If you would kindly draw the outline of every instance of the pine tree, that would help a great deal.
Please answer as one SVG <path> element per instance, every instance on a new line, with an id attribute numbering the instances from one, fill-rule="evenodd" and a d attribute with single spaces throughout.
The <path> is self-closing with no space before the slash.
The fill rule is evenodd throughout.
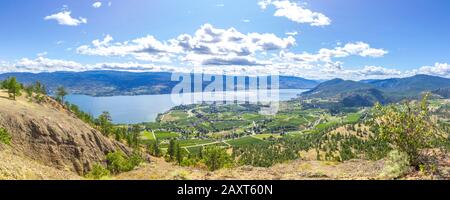
<path id="1" fill-rule="evenodd" d="M 56 96 L 57 96 L 58 101 L 60 101 L 60 103 L 64 103 L 64 98 L 68 93 L 63 86 L 61 86 L 57 88 Z"/>
<path id="2" fill-rule="evenodd" d="M 181 163 L 183 159 L 182 152 L 181 153 L 182 149 L 180 147 L 179 143 L 177 143 L 176 146 L 176 157 L 178 165 L 181 165 Z"/>
<path id="3" fill-rule="evenodd" d="M 169 143 L 168 151 L 167 152 L 171 161 L 173 161 L 176 155 L 175 156 L 176 152 L 176 141 L 173 139 L 171 139 Z"/>
<path id="4" fill-rule="evenodd" d="M 112 119 L 110 113 L 106 111 L 104 111 L 98 118 L 96 121 L 98 122 L 96 124 L 100 127 L 100 131 L 106 136 L 110 136 L 109 135 L 111 131 L 112 125 Z"/>
<path id="5" fill-rule="evenodd" d="M 18 82 L 17 81 L 15 77 L 11 77 L 5 81 L 2 85 L 6 88 L 10 98 L 12 98 L 14 101 L 16 98 L 16 97 L 21 95 L 21 91 L 22 87 L 20 83 Z"/>

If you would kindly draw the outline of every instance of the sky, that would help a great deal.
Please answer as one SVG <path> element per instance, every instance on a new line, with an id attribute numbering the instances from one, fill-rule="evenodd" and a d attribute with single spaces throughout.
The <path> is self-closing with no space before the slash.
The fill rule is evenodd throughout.
<path id="1" fill-rule="evenodd" d="M 450 1 L 446 0 L 305 0 L 301 1 L 285 0 L 126 0 L 1 0 L 0 6 L 0 72 L 42 72 L 103 70 L 188 72 L 198 68 L 210 73 L 222 73 L 257 74 L 277 72 L 283 75 L 290 75 L 313 79 L 323 79 L 340 78 L 356 80 L 411 76 L 417 74 L 426 74 L 450 78 Z"/>

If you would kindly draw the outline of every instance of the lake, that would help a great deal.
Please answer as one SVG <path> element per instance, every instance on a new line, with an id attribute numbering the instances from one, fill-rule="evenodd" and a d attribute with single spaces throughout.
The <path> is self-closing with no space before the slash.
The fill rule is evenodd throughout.
<path id="1" fill-rule="evenodd" d="M 80 109 L 97 117 L 99 115 L 104 111 L 110 112 L 114 123 L 129 123 L 154 122 L 158 114 L 166 112 L 175 106 L 180 105 L 184 103 L 174 103 L 171 94 L 164 94 L 162 95 L 152 95 L 130 96 L 95 97 L 83 95 L 70 95 L 66 97 L 66 100 L 73 104 L 78 105 Z M 290 100 L 306 90 L 296 89 L 280 89 L 278 99 L 282 101 Z M 202 96 L 202 93 L 190 93 L 194 96 Z M 235 92 L 238 96 L 244 95 L 244 92 Z M 251 92 L 250 95 L 257 95 Z"/>

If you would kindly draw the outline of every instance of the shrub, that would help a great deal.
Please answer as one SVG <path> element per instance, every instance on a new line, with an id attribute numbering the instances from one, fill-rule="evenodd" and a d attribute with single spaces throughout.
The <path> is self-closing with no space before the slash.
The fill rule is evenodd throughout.
<path id="1" fill-rule="evenodd" d="M 134 152 L 132 156 L 128 158 L 124 153 L 120 151 L 115 151 L 117 152 L 110 153 L 106 156 L 107 164 L 107 168 L 111 173 L 116 174 L 123 172 L 131 171 L 132 170 L 142 162 L 143 162 L 142 156 L 138 152 Z"/>
<path id="2" fill-rule="evenodd" d="M 99 164 L 94 164 L 92 169 L 86 176 L 86 178 L 91 179 L 97 180 L 102 179 L 104 179 L 110 176 L 110 171 L 101 165 Z"/>
<path id="3" fill-rule="evenodd" d="M 386 141 L 397 149 L 407 154 L 411 165 L 418 167 L 421 163 L 419 156 L 419 152 L 424 149 L 433 147 L 432 146 L 433 141 L 443 139 L 434 123 L 432 122 L 427 103 L 428 94 L 418 103 L 406 103 L 400 106 L 390 105 L 392 106 L 382 106 L 379 104 L 376 105 L 373 112 L 374 117 L 372 122 L 370 124 L 375 128 L 381 139 Z"/>
<path id="4" fill-rule="evenodd" d="M 409 162 L 408 155 L 405 153 L 397 150 L 393 150 L 388 154 L 384 169 L 381 175 L 384 178 L 393 179 L 401 177 L 408 173 L 410 164 Z"/>
<path id="5" fill-rule="evenodd" d="M 8 133 L 6 129 L 0 127 L 0 143 L 4 143 L 5 144 L 10 145 L 12 138 L 10 134 Z"/>
<path id="6" fill-rule="evenodd" d="M 231 156 L 227 153 L 225 149 L 216 146 L 212 146 L 204 149 L 202 153 L 203 153 L 203 158 L 204 162 L 210 171 L 214 171 L 230 165 L 232 164 L 232 160 Z"/>
<path id="7" fill-rule="evenodd" d="M 121 172 L 128 171 L 130 170 L 130 166 L 128 162 L 124 153 L 122 152 L 119 151 L 115 152 L 107 154 L 106 161 L 107 159 L 107 168 L 111 173 L 116 174 L 120 173 Z"/>
<path id="8" fill-rule="evenodd" d="M 144 161 L 143 157 L 141 153 L 137 151 L 133 152 L 133 153 L 128 160 L 130 165 L 132 169 L 129 170 L 135 169 L 134 168 L 139 165 L 143 162 L 144 162 Z"/>

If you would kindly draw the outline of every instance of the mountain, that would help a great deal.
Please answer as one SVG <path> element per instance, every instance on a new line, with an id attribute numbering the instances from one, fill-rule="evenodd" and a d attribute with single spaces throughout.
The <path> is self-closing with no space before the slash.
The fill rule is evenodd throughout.
<path id="1" fill-rule="evenodd" d="M 349 107 L 356 106 L 370 106 L 377 102 L 383 103 L 394 102 L 407 98 L 417 98 L 424 92 L 433 92 L 442 96 L 448 99 L 448 88 L 450 85 L 450 79 L 426 75 L 418 75 L 411 77 L 380 80 L 350 81 L 349 80 L 335 79 L 321 83 L 316 87 L 311 90 L 301 94 L 301 98 L 324 98 L 338 101 Z"/>
<path id="2" fill-rule="evenodd" d="M 75 175 L 82 175 L 90 171 L 93 165 L 98 163 L 100 164 L 104 162 L 107 153 L 120 150 L 131 156 L 131 150 L 122 144 L 105 137 L 98 131 L 79 119 L 71 112 L 49 97 L 45 97 L 42 103 L 31 102 L 23 96 L 19 97 L 14 101 L 9 99 L 6 93 L 0 90 L 0 128 L 5 129 L 12 139 L 9 146 L 0 142 L 0 153 L 2 162 L 0 162 L 0 176 L 12 172 L 13 176 L 15 171 L 21 171 L 13 167 L 27 163 L 31 166 L 21 166 L 27 170 L 36 168 L 39 173 L 66 174 L 69 172 Z M 4 158 L 8 158 L 9 162 L 3 162 Z M 53 169 L 42 171 L 38 169 Z M 40 163 L 36 166 L 32 163 Z M 22 172 L 26 174 L 29 172 Z"/>
<path id="3" fill-rule="evenodd" d="M 46 85 L 51 94 L 57 87 L 64 86 L 71 94 L 83 94 L 93 96 L 137 95 L 154 94 L 170 94 L 173 87 L 179 82 L 171 81 L 171 73 L 165 72 L 145 72 L 139 73 L 133 72 L 111 71 L 88 71 L 84 72 L 64 72 L 42 73 L 35 74 L 33 73 L 10 73 L 0 74 L 0 81 L 9 77 L 14 76 L 21 82 L 25 84 L 33 83 L 39 81 Z M 280 89 L 309 89 L 317 86 L 318 82 L 297 77 L 284 76 L 280 76 Z"/>
<path id="4" fill-rule="evenodd" d="M 423 92 L 427 91 L 431 91 L 450 86 L 450 79 L 446 78 L 439 77 L 427 75 L 417 75 L 412 77 L 402 78 L 397 78 L 381 80 L 377 80 L 369 81 L 368 83 L 383 91 L 392 95 L 401 96 L 414 97 Z"/>
<path id="5" fill-rule="evenodd" d="M 447 88 L 442 88 L 432 91 L 432 93 L 440 96 L 443 98 L 450 98 L 450 87 L 445 87 Z"/>
<path id="6" fill-rule="evenodd" d="M 317 98 L 338 98 L 347 93 L 350 93 L 356 90 L 367 89 L 374 88 L 371 85 L 359 82 L 347 80 L 339 79 L 332 79 L 334 80 L 327 81 L 320 84 L 316 87 L 309 91 L 303 93 L 302 96 L 312 97 Z"/>
<path id="7" fill-rule="evenodd" d="M 347 107 L 351 107 L 372 106 L 376 102 L 380 102 L 385 103 L 387 101 L 382 92 L 371 85 L 366 83 L 347 80 L 337 79 L 332 79 L 334 80 L 327 81 L 320 84 L 315 88 L 309 91 L 302 93 L 301 98 L 323 98 L 336 100 L 340 102 Z"/>

